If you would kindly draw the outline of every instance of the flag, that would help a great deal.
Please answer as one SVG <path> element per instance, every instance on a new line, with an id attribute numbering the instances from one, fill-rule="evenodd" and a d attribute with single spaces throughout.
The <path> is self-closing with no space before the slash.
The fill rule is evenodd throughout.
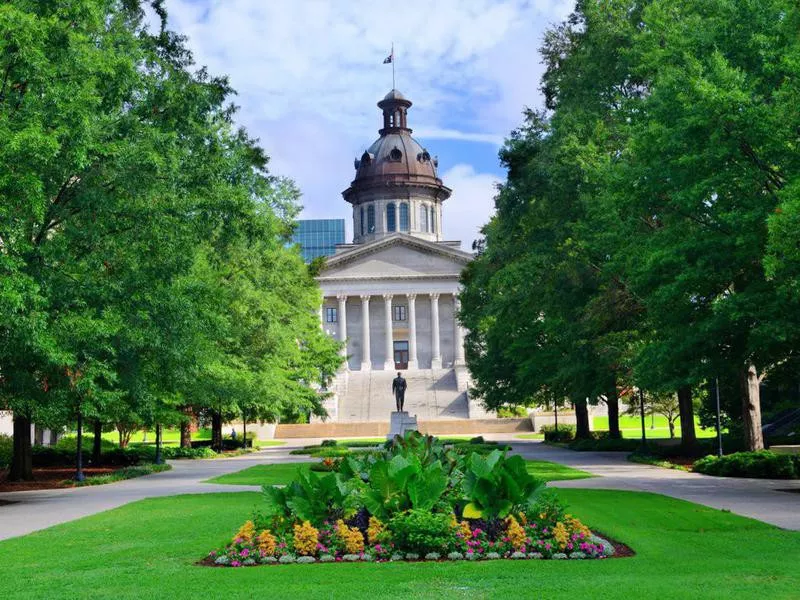
<path id="1" fill-rule="evenodd" d="M 393 57 L 394 59 L 393 53 L 393 49 L 390 54 L 384 59 L 383 64 L 386 64 L 393 63 Z"/>

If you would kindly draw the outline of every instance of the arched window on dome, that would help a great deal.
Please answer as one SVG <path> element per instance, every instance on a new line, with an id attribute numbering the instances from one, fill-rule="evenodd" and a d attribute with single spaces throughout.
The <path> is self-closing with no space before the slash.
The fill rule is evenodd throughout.
<path id="1" fill-rule="evenodd" d="M 399 209 L 399 227 L 400 232 L 409 232 L 409 205 L 405 202 L 401 202 Z"/>
<path id="2" fill-rule="evenodd" d="M 420 207 L 420 217 L 419 230 L 422 232 L 428 232 L 428 211 L 427 206 L 423 204 Z"/>
<path id="3" fill-rule="evenodd" d="M 430 231 L 434 233 L 436 233 L 436 216 L 435 207 L 431 205 L 430 212 Z"/>
<path id="4" fill-rule="evenodd" d="M 396 204 L 392 202 L 387 204 L 386 211 L 387 232 L 396 232 Z"/>
<path id="5" fill-rule="evenodd" d="M 369 205 L 367 208 L 367 233 L 375 233 L 375 210 L 374 205 Z"/>
<path id="6" fill-rule="evenodd" d="M 359 223 L 360 231 L 360 235 L 363 236 L 365 232 L 364 208 L 363 206 L 362 206 L 360 209 L 360 218 Z"/>

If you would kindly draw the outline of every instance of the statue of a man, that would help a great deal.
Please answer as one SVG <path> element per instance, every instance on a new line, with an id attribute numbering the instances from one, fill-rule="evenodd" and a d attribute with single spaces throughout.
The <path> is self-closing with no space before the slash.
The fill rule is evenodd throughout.
<path id="1" fill-rule="evenodd" d="M 397 412 L 402 412 L 404 404 L 404 397 L 407 386 L 407 383 L 399 371 L 396 378 L 392 382 L 392 392 L 394 393 L 396 401 Z"/>

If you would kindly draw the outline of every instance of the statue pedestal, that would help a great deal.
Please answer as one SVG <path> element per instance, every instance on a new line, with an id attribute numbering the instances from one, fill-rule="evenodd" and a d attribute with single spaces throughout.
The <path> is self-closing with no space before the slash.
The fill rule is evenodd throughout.
<path id="1" fill-rule="evenodd" d="M 387 437 L 389 440 L 393 439 L 395 435 L 403 436 L 408 431 L 417 431 L 417 420 L 416 416 L 411 416 L 408 412 L 404 411 L 401 412 L 393 411 L 390 416 L 390 431 Z"/>

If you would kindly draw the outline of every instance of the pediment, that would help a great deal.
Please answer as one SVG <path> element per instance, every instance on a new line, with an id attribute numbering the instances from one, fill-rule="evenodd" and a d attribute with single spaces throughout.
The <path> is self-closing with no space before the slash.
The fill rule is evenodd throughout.
<path id="1" fill-rule="evenodd" d="M 361 245 L 329 258 L 325 267 L 319 275 L 320 280 L 328 279 L 414 277 L 458 277 L 466 264 L 472 259 L 472 255 L 451 247 L 401 234 L 397 234 L 388 238 Z"/>

